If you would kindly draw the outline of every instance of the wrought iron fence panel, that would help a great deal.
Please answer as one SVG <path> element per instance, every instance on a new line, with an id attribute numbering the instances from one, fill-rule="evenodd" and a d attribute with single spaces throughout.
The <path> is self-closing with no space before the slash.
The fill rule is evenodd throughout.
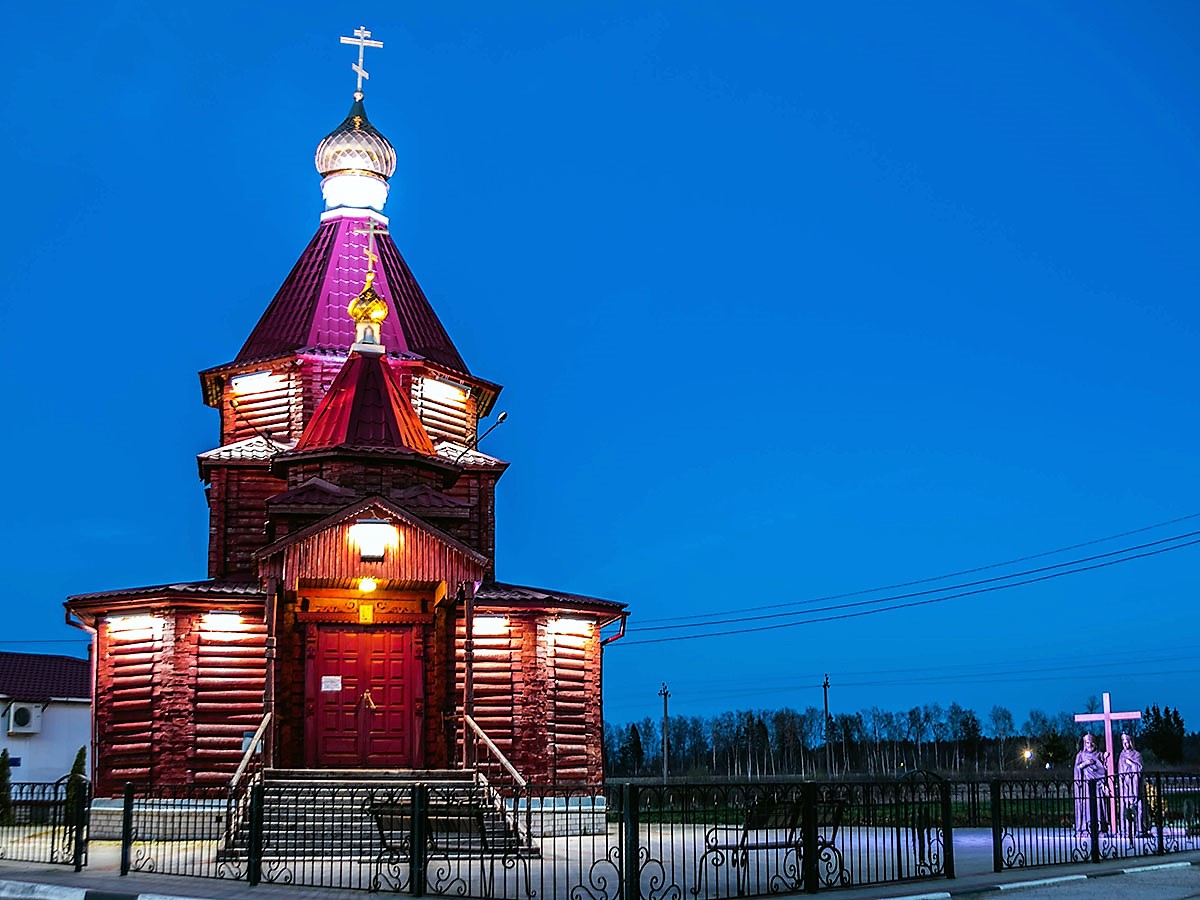
<path id="1" fill-rule="evenodd" d="M 647 900 L 683 900 L 763 895 L 798 891 L 802 887 L 801 850 L 803 836 L 804 785 L 796 784 L 676 784 L 638 788 L 637 842 L 636 877 L 641 896 Z"/>
<path id="2" fill-rule="evenodd" d="M 832 844 L 830 858 L 822 861 L 822 885 L 870 885 L 951 876 L 953 872 L 948 866 L 950 839 L 948 816 L 950 806 L 948 786 L 940 780 L 923 777 L 912 780 L 820 785 L 828 806 L 836 800 L 844 805 L 841 825 Z"/>
<path id="3" fill-rule="evenodd" d="M 990 828 L 991 816 L 991 794 L 989 781 L 972 780 L 948 782 L 950 794 L 952 819 L 955 828 Z"/>
<path id="4" fill-rule="evenodd" d="M 565 897 L 575 900 L 614 900 L 619 896 L 625 855 L 626 836 L 619 812 L 622 797 L 599 786 L 561 786 L 528 786 L 509 801 L 518 813 L 518 820 L 528 827 L 528 838 L 522 853 L 528 860 L 531 881 L 515 883 L 516 893 L 496 894 L 490 896 L 558 898 Z"/>
<path id="5" fill-rule="evenodd" d="M 994 870 L 1156 855 L 1200 849 L 1200 776 L 1152 772 L 1139 779 L 1106 778 L 1088 782 L 1041 779 L 1007 779 L 992 783 Z"/>
<path id="6" fill-rule="evenodd" d="M 122 821 L 122 874 L 133 871 L 200 877 L 241 878 L 245 876 L 245 858 L 223 852 L 227 811 L 227 793 L 223 787 L 189 785 L 127 786 L 123 797 Z"/>
<path id="7" fill-rule="evenodd" d="M 1200 849 L 1200 775 L 1157 773 L 1147 776 L 1144 782 L 1146 795 L 1144 799 L 1146 815 L 1150 822 L 1155 841 L 1155 851 L 1161 853 L 1174 853 Z"/>
<path id="8" fill-rule="evenodd" d="M 268 782 L 263 785 L 261 821 L 261 882 L 368 890 L 374 888 L 374 881 L 385 854 L 385 849 L 372 810 L 387 805 L 398 807 L 406 803 L 410 786 L 380 787 L 336 783 L 274 784 Z M 405 878 L 405 867 L 394 860 L 391 878 Z"/>
<path id="9" fill-rule="evenodd" d="M 90 798 L 90 783 L 78 776 L 69 776 L 52 783 L 11 783 L 0 803 L 0 859 L 28 862 L 73 865 L 78 872 L 86 863 L 87 833 Z"/>
<path id="10" fill-rule="evenodd" d="M 952 876 L 949 831 L 953 800 L 947 783 L 924 775 L 905 780 L 819 784 L 815 782 L 578 786 L 497 786 L 466 778 L 409 783 L 256 779 L 246 788 L 247 803 L 230 804 L 223 788 L 184 786 L 129 788 L 125 812 L 125 870 L 384 892 L 458 896 L 491 900 L 719 900 Z"/>

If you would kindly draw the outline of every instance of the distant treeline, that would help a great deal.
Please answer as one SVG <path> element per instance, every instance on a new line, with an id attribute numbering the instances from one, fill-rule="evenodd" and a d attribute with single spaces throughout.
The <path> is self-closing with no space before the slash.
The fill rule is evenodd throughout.
<path id="1" fill-rule="evenodd" d="M 667 726 L 670 775 L 738 779 L 789 776 L 894 775 L 920 768 L 963 775 L 1070 769 L 1080 736 L 1090 729 L 1103 749 L 1103 726 L 1077 724 L 1070 713 L 1051 715 L 1035 709 L 1019 729 L 1010 710 L 995 705 L 983 721 L 976 712 L 953 702 L 947 709 L 935 703 L 896 713 L 873 707 L 863 712 L 831 714 L 827 723 L 819 708 L 729 711 L 712 717 L 670 716 Z M 1120 723 L 1134 734 L 1147 763 L 1169 767 L 1200 762 L 1200 733 L 1186 734 L 1179 710 L 1155 705 L 1146 708 L 1141 721 Z M 610 777 L 654 776 L 662 773 L 662 722 L 648 717 L 637 722 L 605 725 L 606 766 Z M 1084 709 L 1098 712 L 1099 703 L 1091 697 Z"/>

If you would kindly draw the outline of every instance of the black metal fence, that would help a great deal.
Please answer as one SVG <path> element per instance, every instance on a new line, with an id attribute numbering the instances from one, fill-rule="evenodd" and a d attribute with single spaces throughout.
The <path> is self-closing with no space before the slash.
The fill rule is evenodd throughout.
<path id="1" fill-rule="evenodd" d="M 991 824 L 994 870 L 1200 850 L 1200 776 L 1156 773 L 1125 782 L 1016 779 L 954 784 L 920 772 L 897 781 L 646 785 L 501 788 L 465 778 L 420 783 L 274 782 L 259 777 L 233 802 L 225 788 L 188 786 L 127 787 L 122 801 L 90 810 L 90 787 L 82 778 L 37 785 L 11 785 L 8 804 L 0 804 L 0 858 L 84 866 L 88 838 L 120 838 L 122 874 L 137 871 L 394 893 L 489 898 L 595 900 L 716 900 L 955 876 L 953 832 Z M 987 840 L 981 829 L 967 841 Z"/>
<path id="2" fill-rule="evenodd" d="M 1123 776 L 1086 781 L 1009 779 L 991 782 L 993 870 L 1143 856 L 1151 856 L 1200 849 L 1200 776 L 1165 773 L 1154 773 L 1134 778 Z"/>
<path id="3" fill-rule="evenodd" d="M 215 786 L 175 785 L 148 787 L 128 784 L 125 789 L 117 828 L 121 843 L 121 875 L 134 871 L 205 877 L 243 879 L 248 876 L 244 854 L 240 857 L 224 852 L 230 811 L 226 788 Z M 111 826 L 103 835 L 113 836 Z"/>
<path id="4" fill-rule="evenodd" d="M 854 885 L 868 885 L 953 875 L 949 784 L 939 779 L 847 784 L 678 784 L 666 786 L 534 787 L 500 790 L 469 781 L 363 785 L 327 781 L 295 785 L 259 781 L 250 788 L 248 804 L 229 804 L 221 791 L 183 786 L 126 790 L 122 813 L 122 872 L 140 871 L 400 893 L 496 898 L 564 897 L 573 900 L 632 900 L 637 897 L 717 900 Z"/>
<path id="5" fill-rule="evenodd" d="M 79 872 L 86 863 L 88 836 L 88 819 L 91 797 L 90 782 L 78 776 L 69 776 L 52 783 L 17 783 L 9 785 L 0 805 L 0 858 L 28 862 L 71 865 Z"/>

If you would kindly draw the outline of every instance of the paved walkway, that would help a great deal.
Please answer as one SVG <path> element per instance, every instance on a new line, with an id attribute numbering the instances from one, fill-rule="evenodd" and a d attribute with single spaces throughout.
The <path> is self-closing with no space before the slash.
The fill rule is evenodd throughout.
<path id="1" fill-rule="evenodd" d="M 1044 897 L 1059 900 L 1101 896 L 1177 900 L 1200 897 L 1200 851 L 1166 857 L 1014 870 L 999 874 L 992 873 L 990 835 L 986 830 L 965 829 L 955 834 L 955 850 L 958 878 L 835 890 L 829 895 L 844 900 L 878 900 L 882 898 L 961 898 L 1020 888 L 1021 900 Z M 114 842 L 92 842 L 88 868 L 79 874 L 64 866 L 51 866 L 0 860 L 0 898 L 28 898 L 32 900 L 130 900 L 141 895 L 142 900 L 162 900 L 167 897 L 218 900 L 237 898 L 321 900 L 364 900 L 364 891 L 268 884 L 251 888 L 245 882 L 214 878 L 191 878 L 142 872 L 119 876 L 119 845 Z M 536 900 L 570 900 L 569 885 L 548 885 L 538 892 Z M 1050 886 L 1029 883 L 1046 880 L 1055 881 Z M 678 900 L 692 900 L 686 891 Z M 39 885 L 35 890 L 22 885 Z"/>

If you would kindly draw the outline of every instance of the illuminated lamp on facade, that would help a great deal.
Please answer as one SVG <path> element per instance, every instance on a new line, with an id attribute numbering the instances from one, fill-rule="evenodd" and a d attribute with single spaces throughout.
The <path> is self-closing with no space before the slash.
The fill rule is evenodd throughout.
<path id="1" fill-rule="evenodd" d="M 283 387 L 283 378 L 270 371 L 261 371 L 233 377 L 230 382 L 230 386 L 233 393 L 238 396 L 262 393 L 279 389 Z"/>
<path id="2" fill-rule="evenodd" d="M 206 630 L 218 632 L 233 632 L 245 630 L 245 624 L 241 614 L 225 611 L 212 611 L 202 616 L 202 624 Z"/>
<path id="3" fill-rule="evenodd" d="M 553 634 L 570 635 L 585 637 L 592 635 L 592 623 L 588 620 L 573 618 L 553 618 L 548 624 L 548 631 Z"/>
<path id="4" fill-rule="evenodd" d="M 450 404 L 461 404 L 469 397 L 470 388 L 445 379 L 424 377 L 422 381 L 422 394 L 425 399 L 434 402 Z"/>
<path id="5" fill-rule="evenodd" d="M 360 519 L 349 528 L 348 535 L 352 544 L 358 548 L 361 561 L 383 561 L 388 548 L 398 549 L 400 536 L 398 527 L 389 521 L 378 519 Z"/>
<path id="6" fill-rule="evenodd" d="M 119 633 L 150 630 L 156 635 L 161 634 L 163 622 L 158 616 L 150 615 L 111 616 L 107 619 L 110 632 Z"/>
<path id="7" fill-rule="evenodd" d="M 508 633 L 509 621 L 506 616 L 474 616 L 472 629 L 474 637 L 487 636 L 502 636 Z"/>
<path id="8" fill-rule="evenodd" d="M 375 591 L 378 585 L 378 583 L 376 579 L 369 577 L 362 577 L 358 583 L 358 590 L 363 593 L 369 593 Z"/>

